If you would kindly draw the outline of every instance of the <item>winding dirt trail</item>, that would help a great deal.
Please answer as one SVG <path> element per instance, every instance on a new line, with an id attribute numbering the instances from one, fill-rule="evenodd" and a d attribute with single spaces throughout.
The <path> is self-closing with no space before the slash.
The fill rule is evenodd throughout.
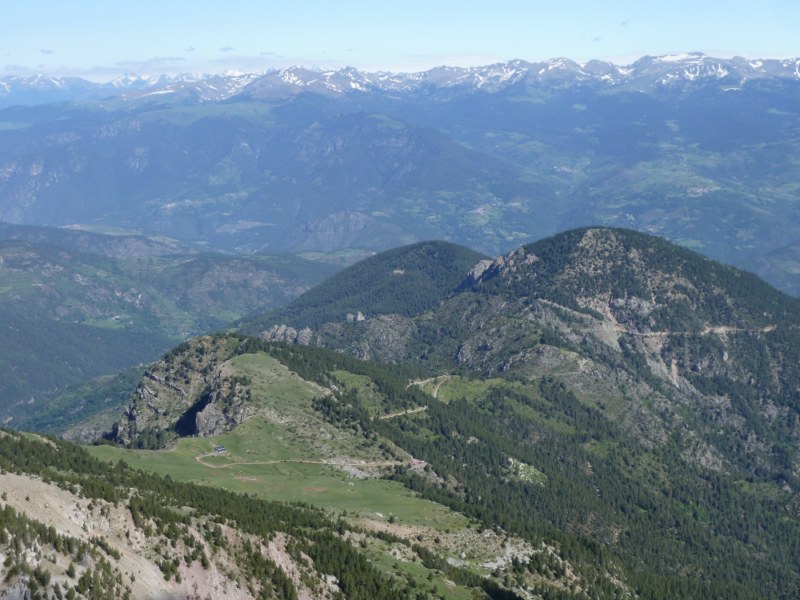
<path id="1" fill-rule="evenodd" d="M 672 335 L 707 335 L 711 333 L 719 334 L 723 335 L 735 333 L 770 333 L 777 329 L 777 325 L 770 325 L 760 328 L 738 328 L 726 326 L 714 326 L 706 325 L 702 331 L 662 331 L 640 332 L 624 328 L 615 324 L 614 329 L 619 333 L 623 333 L 639 337 L 666 337 Z"/>
<path id="2" fill-rule="evenodd" d="M 445 374 L 422 380 L 411 380 L 406 387 L 407 389 L 415 385 L 421 387 L 433 382 L 436 382 L 431 394 L 434 398 L 438 398 L 438 393 L 442 385 L 452 377 L 450 374 Z"/>
<path id="3" fill-rule="evenodd" d="M 386 420 L 412 414 L 423 412 L 428 410 L 428 406 L 423 406 L 411 409 L 406 409 L 399 411 L 382 415 L 375 418 L 378 420 Z"/>
<path id="4" fill-rule="evenodd" d="M 409 464 L 408 462 L 396 461 L 354 462 L 344 462 L 317 460 L 297 459 L 285 459 L 265 461 L 256 461 L 250 462 L 246 461 L 229 463 L 220 465 L 210 464 L 202 459 L 217 454 L 213 452 L 208 453 L 196 455 L 195 458 L 200 464 L 208 468 L 215 469 L 222 469 L 240 466 L 253 465 L 271 465 L 285 463 L 314 464 L 330 466 L 351 467 L 382 467 L 401 466 Z"/>

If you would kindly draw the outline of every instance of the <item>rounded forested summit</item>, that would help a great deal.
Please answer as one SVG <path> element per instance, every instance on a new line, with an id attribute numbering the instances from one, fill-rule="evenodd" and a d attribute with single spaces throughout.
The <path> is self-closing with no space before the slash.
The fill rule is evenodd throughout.
<path id="1" fill-rule="evenodd" d="M 316 328 L 328 322 L 345 322 L 348 318 L 357 319 L 361 315 L 395 314 L 412 316 L 433 308 L 459 285 L 467 273 L 477 262 L 486 257 L 471 249 L 445 241 L 425 241 L 379 253 L 341 271 L 281 309 L 242 322 L 242 330 L 254 333 L 272 325 L 284 324 L 299 328 L 307 327 Z"/>

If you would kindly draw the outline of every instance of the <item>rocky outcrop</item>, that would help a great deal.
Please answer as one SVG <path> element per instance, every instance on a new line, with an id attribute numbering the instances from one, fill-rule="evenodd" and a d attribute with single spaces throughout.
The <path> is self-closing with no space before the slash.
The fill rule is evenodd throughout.
<path id="1" fill-rule="evenodd" d="M 268 330 L 262 331 L 259 337 L 264 340 L 272 342 L 276 342 L 293 344 L 308 345 L 312 343 L 314 333 L 308 326 L 298 331 L 294 327 L 283 325 L 275 325 Z"/>
<path id="2" fill-rule="evenodd" d="M 470 270 L 462 287 L 466 287 L 480 283 L 498 275 L 502 275 L 506 278 L 519 272 L 524 276 L 524 267 L 530 265 L 539 261 L 539 257 L 527 250 L 526 247 L 520 247 L 506 255 L 500 256 L 492 260 L 481 260 Z"/>
<path id="3" fill-rule="evenodd" d="M 194 435 L 205 437 L 217 435 L 233 429 L 255 413 L 254 408 L 247 402 L 251 399 L 249 389 L 236 378 L 228 378 L 220 374 L 213 387 L 208 393 L 205 406 L 197 412 L 194 421 Z"/>
<path id="4" fill-rule="evenodd" d="M 195 410 L 204 397 L 219 384 L 221 365 L 235 353 L 236 340 L 225 336 L 209 336 L 194 339 L 179 346 L 169 353 L 148 370 L 127 404 L 120 419 L 113 427 L 108 437 L 113 441 L 126 446 L 161 447 L 175 436 L 175 426 L 191 410 Z"/>
<path id="5" fill-rule="evenodd" d="M 481 276 L 493 265 L 493 260 L 485 259 L 480 261 L 468 272 L 467 277 L 467 281 L 470 283 L 475 283 L 480 280 Z"/>

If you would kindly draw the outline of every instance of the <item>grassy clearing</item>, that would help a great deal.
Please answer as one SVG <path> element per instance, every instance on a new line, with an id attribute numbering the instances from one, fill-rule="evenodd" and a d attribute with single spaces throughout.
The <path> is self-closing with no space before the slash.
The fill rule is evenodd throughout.
<path id="1" fill-rule="evenodd" d="M 327 510 L 380 521 L 388 521 L 393 516 L 398 523 L 417 526 L 425 526 L 441 531 L 463 528 L 469 524 L 466 518 L 439 505 L 416 496 L 398 483 L 380 479 L 362 479 L 351 477 L 334 466 L 291 461 L 314 460 L 300 454 L 298 449 L 282 445 L 267 438 L 256 448 L 252 436 L 239 435 L 238 430 L 218 437 L 181 439 L 175 449 L 158 451 L 128 450 L 104 446 L 89 447 L 88 451 L 99 459 L 115 462 L 122 459 L 131 466 L 169 476 L 176 480 L 213 486 L 241 493 L 247 493 L 278 501 L 303 501 Z M 200 463 L 195 456 L 212 452 L 216 445 L 224 445 L 229 452 L 227 456 L 202 458 L 209 466 Z M 249 462 L 263 464 L 242 464 L 238 461 L 245 456 Z M 270 430 L 265 426 L 261 431 L 266 433 Z M 258 431 L 258 426 L 254 424 L 251 429 Z"/>
<path id="2" fill-rule="evenodd" d="M 306 414 L 313 409 L 312 404 L 313 399 L 323 394 L 324 390 L 315 384 L 306 381 L 287 369 L 282 363 L 264 353 L 238 355 L 225 364 L 233 376 L 247 377 L 250 381 L 250 387 L 253 399 L 261 405 L 286 415 Z"/>
<path id="3" fill-rule="evenodd" d="M 0 131 L 15 130 L 23 129 L 29 127 L 32 123 L 24 122 L 13 122 L 5 121 L 0 123 Z"/>
<path id="4" fill-rule="evenodd" d="M 500 385 L 509 385 L 508 381 L 497 378 L 482 380 L 472 379 L 459 376 L 449 376 L 444 381 L 442 376 L 426 383 L 422 387 L 423 390 L 433 395 L 434 391 L 438 400 L 447 403 L 453 400 L 463 398 L 473 400 L 482 397 L 493 387 Z"/>
<path id="5" fill-rule="evenodd" d="M 107 329 L 118 330 L 123 330 L 128 328 L 133 323 L 133 319 L 127 315 L 116 315 L 118 316 L 108 318 L 89 320 L 85 321 L 84 323 L 91 326 Z"/>
<path id="6" fill-rule="evenodd" d="M 305 381 L 273 358 L 263 353 L 238 356 L 225 364 L 231 375 L 245 377 L 249 380 L 253 403 L 263 413 L 263 419 L 250 420 L 238 428 L 236 434 L 247 440 L 247 448 L 242 450 L 240 460 L 250 460 L 261 455 L 264 460 L 292 458 L 297 459 L 316 459 L 353 461 L 360 460 L 372 463 L 390 459 L 380 449 L 375 441 L 367 439 L 351 430 L 339 428 L 324 420 L 313 407 L 313 400 L 328 392 L 314 383 Z"/>
<path id="7" fill-rule="evenodd" d="M 345 390 L 355 390 L 359 399 L 368 410 L 372 416 L 378 416 L 384 413 L 384 408 L 382 405 L 382 397 L 369 377 L 362 375 L 354 374 L 347 371 L 337 370 L 332 373 L 341 384 Z"/>
<path id="8" fill-rule="evenodd" d="M 534 385 L 529 385 L 500 378 L 493 378 L 485 380 L 472 379 L 459 376 L 446 376 L 448 379 L 437 378 L 422 385 L 424 390 L 432 394 L 432 388 L 438 386 L 437 398 L 444 403 L 459 399 L 465 399 L 471 402 L 476 402 L 487 396 L 491 389 L 499 387 L 509 389 L 535 397 L 539 396 L 538 388 Z M 510 403 L 523 419 L 540 423 L 552 430 L 564 434 L 571 434 L 575 431 L 571 426 L 557 419 L 547 418 L 537 411 L 515 400 L 509 400 Z M 515 477 L 525 478 L 529 476 L 537 479 L 535 472 L 517 474 Z"/>
<path id="9" fill-rule="evenodd" d="M 375 254 L 374 251 L 356 248 L 349 248 L 331 252 L 314 252 L 310 251 L 296 254 L 299 258 L 322 263 L 329 263 L 348 266 Z M 373 213 L 373 216 L 386 216 L 374 213 Z"/>
<path id="10" fill-rule="evenodd" d="M 366 555 L 370 558 L 370 562 L 389 577 L 417 582 L 417 588 L 421 591 L 427 591 L 435 597 L 442 597 L 455 600 L 471 600 L 475 598 L 474 591 L 454 584 L 443 577 L 440 572 L 428 569 L 421 564 L 418 559 L 410 549 L 403 547 L 394 547 L 387 543 L 373 538 L 366 551 Z"/>
<path id="11" fill-rule="evenodd" d="M 583 445 L 583 448 L 599 458 L 607 458 L 611 452 L 616 448 L 616 444 L 606 441 L 601 441 L 593 440 Z"/>
<path id="12" fill-rule="evenodd" d="M 525 482 L 535 483 L 543 486 L 546 483 L 547 479 L 546 475 L 533 466 L 513 458 L 509 456 L 509 468 L 512 478 Z"/>

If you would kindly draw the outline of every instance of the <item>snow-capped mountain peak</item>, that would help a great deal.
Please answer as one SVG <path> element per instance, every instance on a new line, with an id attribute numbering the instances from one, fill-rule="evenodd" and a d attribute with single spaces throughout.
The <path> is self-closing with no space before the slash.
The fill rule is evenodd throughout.
<path id="1" fill-rule="evenodd" d="M 287 97 L 300 93 L 311 93 L 339 96 L 374 93 L 435 95 L 445 99 L 461 94 L 494 93 L 515 85 L 542 86 L 598 85 L 646 92 L 707 82 L 720 82 L 728 89 L 737 89 L 748 81 L 767 78 L 800 80 L 800 59 L 750 59 L 739 57 L 724 59 L 710 57 L 698 51 L 658 56 L 645 56 L 627 66 L 596 60 L 580 64 L 565 57 L 534 63 L 516 60 L 475 67 L 441 66 L 417 73 L 367 72 L 351 67 L 336 69 L 313 69 L 299 65 L 263 72 L 230 71 L 213 75 L 192 73 L 144 76 L 129 73 L 102 84 L 75 78 L 62 78 L 39 75 L 28 77 L 10 76 L 0 78 L 0 105 L 100 98 L 117 95 L 130 99 L 171 95 L 196 101 L 218 101 L 241 95 L 255 99 Z"/>

